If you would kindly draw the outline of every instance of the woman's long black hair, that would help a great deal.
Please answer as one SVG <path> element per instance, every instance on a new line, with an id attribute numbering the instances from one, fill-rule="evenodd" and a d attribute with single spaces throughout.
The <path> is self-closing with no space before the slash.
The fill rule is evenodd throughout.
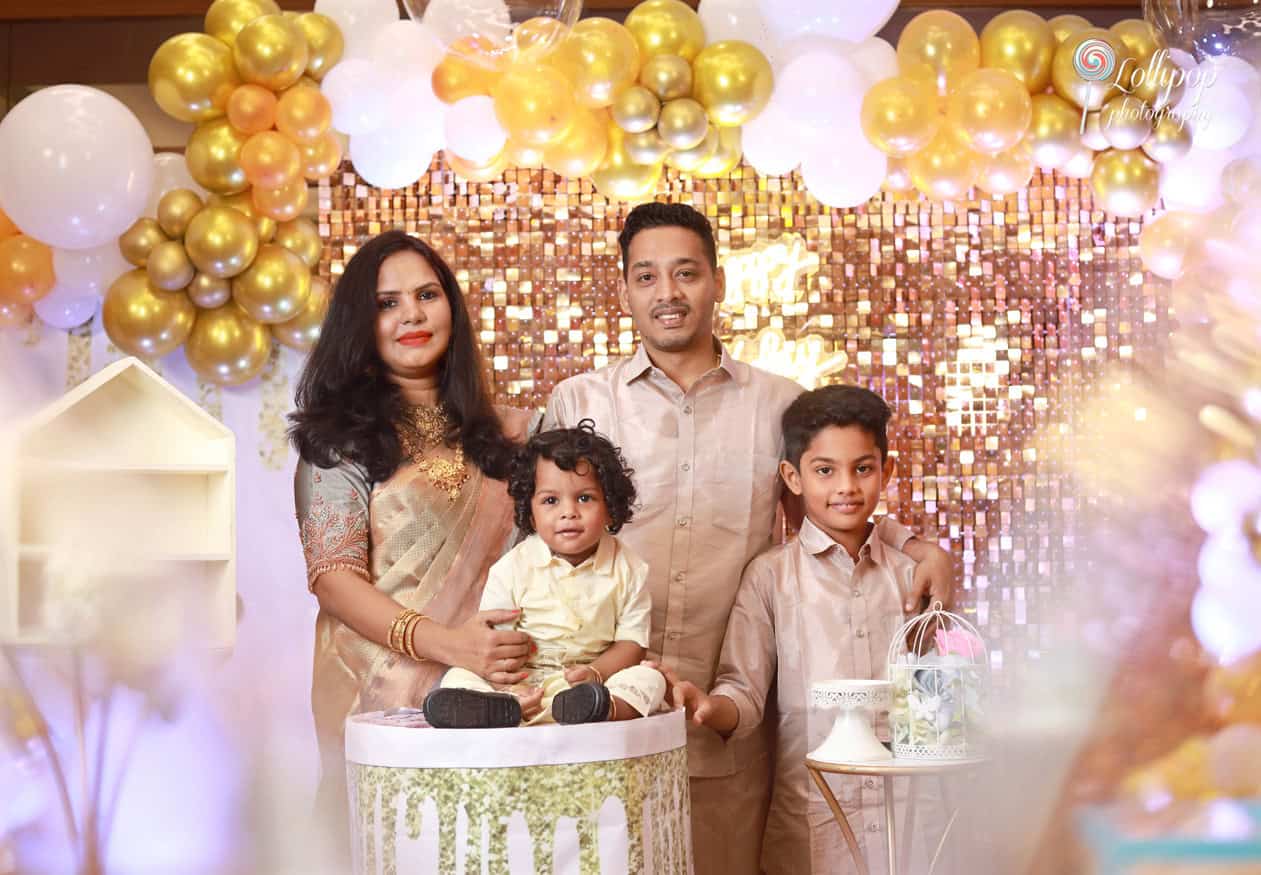
<path id="1" fill-rule="evenodd" d="M 364 465 L 372 482 L 385 482 L 404 460 L 399 432 L 412 426 L 409 408 L 378 353 L 376 338 L 378 273 L 383 260 L 399 251 L 415 251 L 425 259 L 437 275 L 451 310 L 451 338 L 439 374 L 439 398 L 451 424 L 446 444 L 462 446 L 465 457 L 491 478 L 505 479 L 514 446 L 505 437 L 484 381 L 482 361 L 465 301 L 454 274 L 438 253 L 430 245 L 401 231 L 388 231 L 366 242 L 349 261 L 334 290 L 320 336 L 308 358 L 297 386 L 289 436 L 303 461 L 328 469 L 344 459 Z"/>

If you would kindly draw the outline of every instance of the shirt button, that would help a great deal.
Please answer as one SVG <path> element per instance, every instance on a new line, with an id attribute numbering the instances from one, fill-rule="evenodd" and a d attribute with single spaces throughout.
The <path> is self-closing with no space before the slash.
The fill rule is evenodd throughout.
<path id="1" fill-rule="evenodd" d="M 853 598 L 857 598 L 861 597 L 861 592 L 858 588 L 854 588 L 852 592 Z"/>
<path id="2" fill-rule="evenodd" d="M 864 638 L 866 636 L 866 632 L 864 628 L 859 628 L 856 632 L 856 637 L 860 638 Z"/>
<path id="3" fill-rule="evenodd" d="M 881 828 L 879 824 L 875 822 L 872 822 L 868 824 L 867 828 L 869 832 L 875 833 L 879 832 Z"/>
<path id="4" fill-rule="evenodd" d="M 676 640 L 681 637 L 681 633 L 676 630 L 671 630 L 666 633 L 666 637 L 672 640 Z"/>
<path id="5" fill-rule="evenodd" d="M 685 462 L 681 464 L 681 470 L 685 471 L 685 472 L 690 470 L 690 464 L 686 462 Z"/>
<path id="6" fill-rule="evenodd" d="M 688 524 L 688 519 L 684 517 L 679 517 L 676 524 L 680 527 L 686 527 Z"/>
<path id="7" fill-rule="evenodd" d="M 692 412 L 692 407 L 690 405 L 683 407 L 683 413 L 686 414 L 690 415 Z"/>
<path id="8" fill-rule="evenodd" d="M 864 783 L 867 788 L 875 788 L 876 784 L 875 780 L 871 778 L 867 778 Z"/>
<path id="9" fill-rule="evenodd" d="M 684 572 L 677 572 L 674 577 L 675 580 L 680 582 L 684 580 L 686 576 Z"/>

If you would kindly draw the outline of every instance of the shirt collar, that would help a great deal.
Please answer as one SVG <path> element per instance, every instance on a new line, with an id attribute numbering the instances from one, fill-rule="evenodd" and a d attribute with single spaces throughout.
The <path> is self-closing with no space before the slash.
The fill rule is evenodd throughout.
<path id="1" fill-rule="evenodd" d="M 847 551 L 807 517 L 805 517 L 797 539 L 810 555 L 819 556 L 834 548 L 848 557 Z M 879 565 L 885 563 L 884 546 L 877 533 L 878 526 L 873 526 L 871 532 L 859 552 L 859 558 L 867 557 Z"/>
<path id="2" fill-rule="evenodd" d="M 744 385 L 749 379 L 749 365 L 734 358 L 717 338 L 713 338 L 714 349 L 719 355 L 718 369 L 725 371 L 737 384 Z M 635 353 L 628 359 L 623 375 L 623 383 L 629 384 L 646 373 L 654 367 L 653 363 L 642 342 L 637 345 Z"/>
<path id="3" fill-rule="evenodd" d="M 550 549 L 536 532 L 521 543 L 527 562 L 531 567 L 541 569 L 546 568 L 554 561 L 562 564 L 567 567 L 579 568 L 589 563 L 595 572 L 603 574 L 611 573 L 617 546 L 616 538 L 607 533 L 603 534 L 595 552 L 592 557 L 577 566 L 570 566 L 566 560 L 554 557 Z"/>

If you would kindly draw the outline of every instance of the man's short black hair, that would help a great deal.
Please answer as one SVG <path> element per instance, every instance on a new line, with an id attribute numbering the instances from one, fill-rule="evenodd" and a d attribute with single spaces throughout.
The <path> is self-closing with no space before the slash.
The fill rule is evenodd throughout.
<path id="1" fill-rule="evenodd" d="M 862 387 L 843 385 L 830 385 L 802 393 L 785 411 L 782 420 L 786 459 L 795 468 L 799 468 L 803 453 L 817 434 L 829 426 L 857 426 L 870 434 L 879 450 L 882 464 L 888 455 L 887 425 L 891 417 L 891 409 L 878 394 Z"/>
<path id="2" fill-rule="evenodd" d="M 701 239 L 711 269 L 717 270 L 717 248 L 712 226 L 703 214 L 687 204 L 675 203 L 650 202 L 635 206 L 628 215 L 618 238 L 622 258 L 624 279 L 629 275 L 629 248 L 632 240 L 640 232 L 648 229 L 664 227 L 680 227 L 692 231 Z"/>

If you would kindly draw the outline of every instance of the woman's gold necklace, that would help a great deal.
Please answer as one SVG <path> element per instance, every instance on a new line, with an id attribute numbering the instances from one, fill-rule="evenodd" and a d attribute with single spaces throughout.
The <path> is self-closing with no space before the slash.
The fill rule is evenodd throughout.
<path id="1" fill-rule="evenodd" d="M 412 408 L 411 428 L 404 430 L 401 440 L 404 455 L 416 464 L 418 469 L 426 475 L 435 488 L 445 492 L 451 501 L 456 500 L 469 476 L 462 448 L 458 444 L 454 449 L 454 457 L 450 459 L 425 457 L 425 450 L 443 445 L 450 423 L 444 412 L 437 406 L 419 405 Z"/>

